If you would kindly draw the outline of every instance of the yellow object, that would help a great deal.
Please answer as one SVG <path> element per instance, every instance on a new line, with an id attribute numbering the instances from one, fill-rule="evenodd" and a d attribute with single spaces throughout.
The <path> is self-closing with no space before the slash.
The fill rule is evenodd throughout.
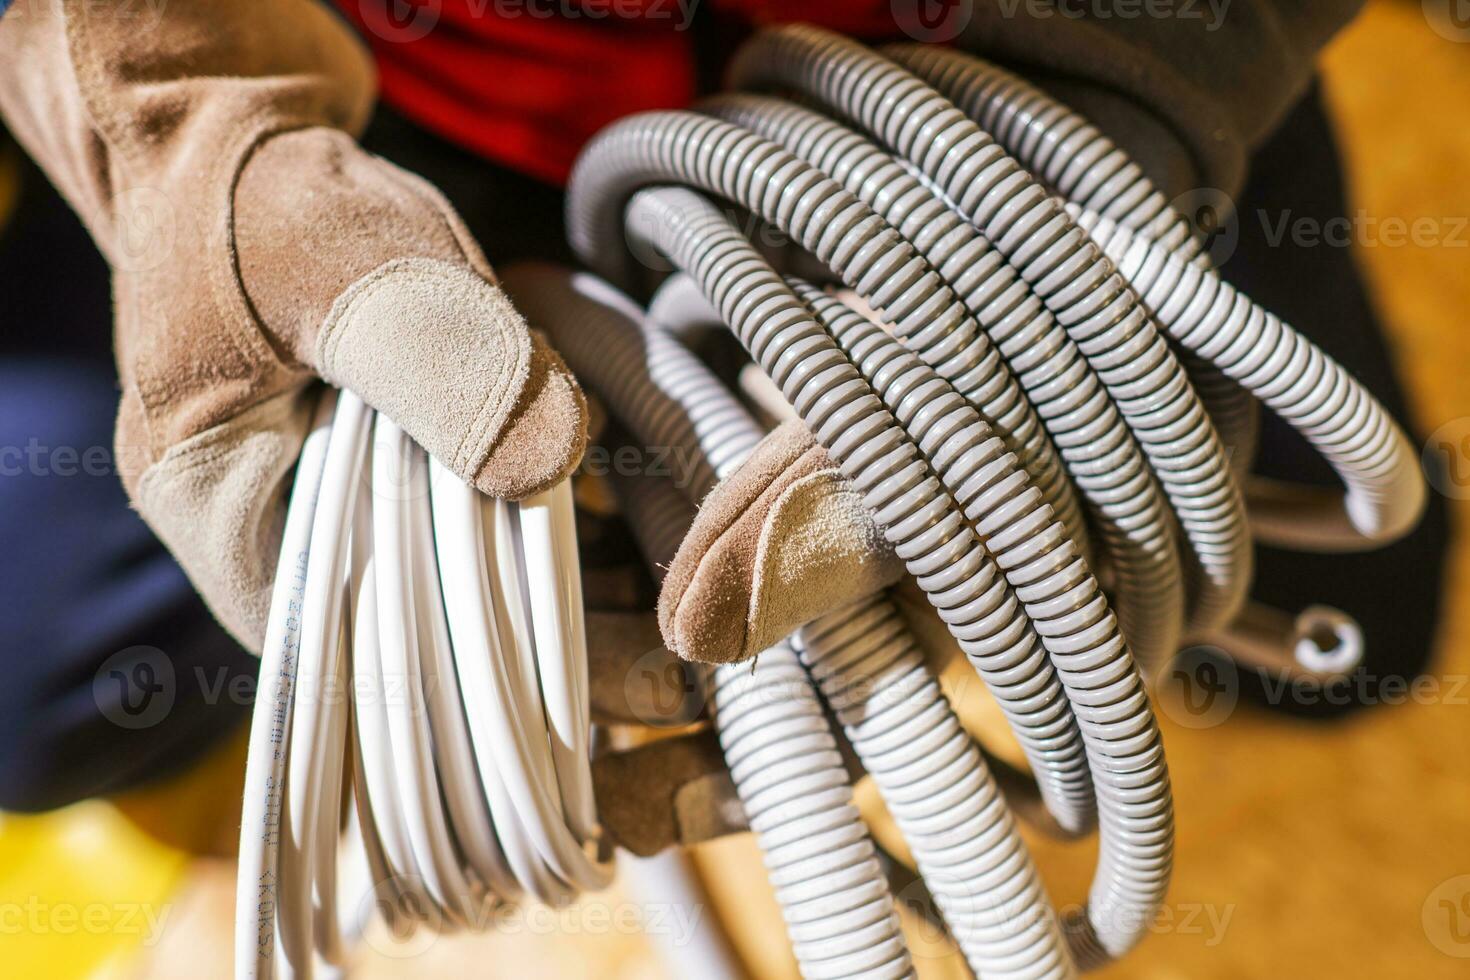
<path id="1" fill-rule="evenodd" d="M 0 972 L 13 980 L 79 980 L 122 976 L 138 950 L 156 943 L 173 910 L 173 898 L 187 860 L 183 853 L 153 841 L 110 804 L 89 801 L 46 816 L 0 815 L 0 946 L 4 952 Z"/>

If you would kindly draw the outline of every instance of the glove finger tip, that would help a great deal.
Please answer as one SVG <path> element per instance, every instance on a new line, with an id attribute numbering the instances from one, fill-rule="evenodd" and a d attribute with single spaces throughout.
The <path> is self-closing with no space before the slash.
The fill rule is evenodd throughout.
<path id="1" fill-rule="evenodd" d="M 559 357 L 533 332 L 530 374 L 523 393 L 473 480 L 475 487 L 489 495 L 504 499 L 523 499 L 545 490 L 570 476 L 582 458 L 588 440 L 588 407 L 581 390 Z"/>

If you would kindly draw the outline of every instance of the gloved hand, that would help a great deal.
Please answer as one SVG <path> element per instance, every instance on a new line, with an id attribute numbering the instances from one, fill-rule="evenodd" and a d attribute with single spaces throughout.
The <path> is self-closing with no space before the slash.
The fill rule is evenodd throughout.
<path id="1" fill-rule="evenodd" d="M 631 609 L 624 611 L 588 611 L 588 637 L 597 639 L 591 650 L 593 719 L 632 738 L 612 737 L 613 748 L 593 759 L 593 778 L 601 823 L 621 847 L 640 855 L 651 855 L 672 846 L 694 844 L 748 829 L 748 821 L 716 735 L 703 714 L 712 685 L 704 682 L 704 669 L 667 653 L 652 615 Z M 824 465 L 828 457 L 820 447 L 809 446 L 796 454 L 815 464 L 817 477 L 778 478 L 789 490 L 781 496 L 815 506 L 840 524 L 838 537 L 877 531 L 860 509 L 846 512 L 851 488 Z M 908 578 L 887 592 L 936 677 L 960 653 L 958 645 L 916 584 Z M 886 568 L 895 561 L 886 546 L 870 546 L 846 556 L 836 547 L 807 539 L 796 549 L 806 558 L 831 563 L 860 557 L 868 565 L 860 576 L 867 585 L 898 571 Z M 1046 819 L 1034 783 L 991 760 L 1013 807 Z M 784 426 L 755 451 L 753 472 L 805 443 L 800 427 Z M 855 753 L 837 728 L 837 744 L 854 782 L 863 775 Z M 647 724 L 665 728 L 665 736 L 645 743 Z M 585 579 L 589 604 L 596 604 L 595 573 Z M 721 498 L 738 479 L 734 476 L 706 499 Z M 858 584 L 829 588 L 826 602 L 836 589 L 857 591 Z M 748 643 L 762 643 L 759 633 L 742 634 Z M 794 608 L 788 600 L 774 603 L 783 613 Z M 785 628 L 768 620 L 768 631 Z M 811 489 L 788 492 L 798 484 Z M 797 608 L 790 615 L 806 615 Z"/>
<path id="2" fill-rule="evenodd" d="M 651 605 L 651 583 L 641 566 L 645 560 L 630 540 L 624 522 L 616 520 L 614 481 L 590 474 L 579 479 L 579 538 L 590 663 L 592 720 L 603 727 L 607 748 L 593 758 L 592 774 L 599 815 L 605 829 L 620 846 L 645 857 L 679 844 L 691 844 L 747 829 L 747 821 L 717 739 L 705 715 L 709 694 L 702 666 L 681 660 L 665 649 Z M 592 400 L 593 441 L 606 445 L 597 431 L 603 417 Z"/>
<path id="3" fill-rule="evenodd" d="M 491 495 L 516 499 L 542 490 L 571 472 L 587 439 L 584 400 L 560 359 L 512 308 L 475 243 L 445 199 L 424 181 L 360 150 L 352 136 L 366 121 L 374 96 L 372 66 L 346 26 L 319 5 L 303 0 L 171 0 L 151 29 L 111 7 L 64 0 L 0 20 L 0 108 L 8 125 L 81 215 L 114 270 L 117 351 L 122 391 L 116 437 L 119 470 L 135 506 L 180 561 L 217 616 L 247 648 L 258 649 L 268 609 L 289 479 L 312 413 L 308 389 L 316 376 L 355 391 L 467 481 Z"/>
<path id="4" fill-rule="evenodd" d="M 647 612 L 631 611 L 588 611 L 587 630 L 590 641 L 592 718 L 611 733 L 608 749 L 593 757 L 592 774 L 600 822 L 618 846 L 645 857 L 674 846 L 692 845 L 749 829 L 748 819 L 714 730 L 703 710 L 709 703 L 711 684 L 705 682 L 702 666 L 682 661 L 664 649 L 654 617 Z M 959 653 L 957 645 L 917 587 L 908 581 L 888 592 L 936 676 Z M 1042 813 L 1034 783 L 1021 778 L 1003 784 L 1014 806 Z M 836 744 L 854 782 L 865 774 L 840 729 L 835 729 Z M 660 737 L 649 739 L 648 725 L 665 729 Z M 1000 777 L 1013 775 L 997 762 L 992 766 Z"/>
<path id="5" fill-rule="evenodd" d="M 367 119 L 373 97 L 372 68 L 355 40 L 331 14 L 306 0 L 173 0 L 149 31 L 105 8 L 67 0 L 0 20 L 0 106 L 5 122 L 77 210 L 113 268 L 122 397 L 116 434 L 119 471 L 135 506 L 174 553 L 218 617 L 248 649 L 260 649 L 292 472 L 311 418 L 316 377 L 354 390 L 479 490 L 508 499 L 534 494 L 566 476 L 580 460 L 587 436 L 586 402 L 558 356 L 512 307 L 453 209 L 431 185 L 359 149 L 353 137 Z M 598 758 L 596 779 L 613 836 L 646 853 L 742 828 L 743 815 L 713 735 L 705 731 Z M 685 723 L 704 706 L 699 680 L 662 647 L 653 613 L 603 610 L 589 613 L 593 715 L 600 724 L 634 728 Z"/>

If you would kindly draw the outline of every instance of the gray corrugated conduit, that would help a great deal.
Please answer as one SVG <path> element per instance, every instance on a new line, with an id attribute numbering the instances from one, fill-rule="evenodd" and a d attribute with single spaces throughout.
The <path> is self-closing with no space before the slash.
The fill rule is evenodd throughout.
<path id="1" fill-rule="evenodd" d="M 1295 428 L 1337 472 L 1346 489 L 1340 494 L 1316 488 L 1281 486 L 1253 502 L 1252 522 L 1264 539 L 1281 546 L 1320 550 L 1354 550 L 1386 544 L 1405 534 L 1419 518 L 1426 492 L 1408 439 L 1383 409 L 1339 364 L 1273 314 L 1259 307 L 1212 271 L 1185 263 L 1113 222 L 1091 213 L 1077 216 L 1157 314 L 1160 322 L 1184 347 L 1208 359 Z"/>
<path id="2" fill-rule="evenodd" d="M 712 716 L 735 785 L 760 844 L 803 977 L 912 977 L 913 968 L 899 931 L 897 915 L 872 843 L 853 803 L 851 783 L 814 686 L 788 642 L 763 652 L 755 665 L 721 665 L 712 672 Z M 519 267 L 508 271 L 503 281 L 519 309 L 543 328 L 571 367 L 642 444 L 673 451 L 690 464 L 687 492 L 690 504 L 702 499 L 720 477 L 739 467 L 763 433 L 703 365 L 671 338 L 638 327 L 641 310 L 593 277 L 552 268 Z M 692 507 L 664 506 L 629 513 L 656 576 L 665 567 L 692 518 Z"/>
<path id="3" fill-rule="evenodd" d="M 893 334 L 956 382 L 979 424 L 1017 418 L 1007 447 L 1031 464 L 1037 484 L 1049 483 L 1051 465 L 1014 434 L 1031 420 L 1014 409 L 1015 381 L 975 337 L 978 310 L 953 305 L 977 292 L 945 286 L 973 270 L 991 242 L 1007 262 L 994 262 L 997 293 L 1025 282 L 1069 337 L 1061 365 L 1092 369 L 1136 439 L 1184 532 L 1186 566 L 1196 570 L 1191 628 L 1202 632 L 1220 628 L 1241 605 L 1250 561 L 1243 508 L 1223 446 L 1153 316 L 1069 213 L 966 116 L 911 75 L 851 42 L 806 27 L 768 31 L 743 48 L 731 73 L 734 84 L 792 90 L 868 130 L 928 183 L 910 180 L 878 148 L 813 114 L 759 102 L 720 99 L 707 110 L 759 130 L 678 113 L 647 114 L 609 127 L 584 154 L 574 177 L 569 205 L 569 231 L 584 260 L 618 281 L 638 285 L 630 255 L 609 245 L 629 240 L 665 255 L 691 276 L 862 491 L 912 460 L 892 459 L 891 470 L 861 469 L 862 455 L 842 443 L 857 431 L 883 444 L 879 434 L 909 422 L 893 394 L 884 399 L 899 419 L 876 409 L 838 363 L 828 363 L 813 320 L 840 341 L 832 320 L 802 306 L 734 227 L 692 192 L 639 189 L 676 182 L 722 197 L 789 235 L 893 324 Z M 1049 611 L 1025 565 L 1008 569 L 1026 610 L 1017 624 L 1047 638 L 1096 782 L 1104 847 L 1089 916 L 1098 947 L 1116 955 L 1133 941 L 1113 911 L 1159 900 L 1169 861 L 1167 782 L 1141 688 L 1110 616 L 1078 622 L 1065 617 L 1100 595 L 1076 548 L 1082 579 L 1063 579 Z M 1185 226 L 1126 164 L 1089 190 L 1089 202 L 1114 194 L 1134 220 L 1186 243 L 1187 258 L 1200 252 Z M 909 432 L 950 500 L 926 499 L 964 517 L 1006 568 L 1004 550 L 965 507 L 963 476 L 947 471 L 938 447 L 954 428 L 925 445 L 921 433 Z M 1002 686 L 997 692 L 1064 828 L 1071 817 L 1037 758 L 1034 721 Z M 892 498 L 869 500 L 931 598 L 940 592 L 902 536 L 909 513 L 882 510 Z M 960 222 L 922 236 L 936 200 L 969 225 L 944 245 L 970 253 L 951 265 L 933 243 Z M 1077 677 L 1063 658 L 1070 654 L 1095 672 Z M 874 367 L 865 368 L 866 381 L 880 389 Z M 1047 631 L 1048 611 L 1066 625 Z M 1094 158 L 1117 162 L 1094 143 Z M 1063 494 L 1046 494 L 1063 509 Z M 798 357 L 813 367 L 794 371 Z M 944 509 L 928 514 L 932 528 Z"/>
<path id="4" fill-rule="evenodd" d="M 753 96 L 720 96 L 702 103 L 701 109 L 769 137 L 843 183 L 900 231 L 954 286 L 985 332 L 973 332 L 964 351 L 933 353 L 942 335 L 925 347 L 919 337 L 911 346 L 957 387 L 967 381 L 961 366 L 982 361 L 988 352 L 987 333 L 1017 377 L 1053 439 L 1104 542 L 1115 577 L 1115 603 L 1135 653 L 1143 664 L 1159 665 L 1177 650 L 1184 615 L 1180 564 L 1171 525 L 1150 472 L 1114 403 L 1077 347 L 990 244 L 892 158 L 862 136 L 814 112 L 777 99 Z M 974 403 L 974 392 L 959 390 Z"/>
<path id="5" fill-rule="evenodd" d="M 652 230 L 652 244 L 704 286 L 707 295 L 859 490 L 956 639 L 991 688 L 1032 764 L 1048 807 L 1059 825 L 1071 831 L 1085 828 L 1093 812 L 1092 783 L 1098 783 L 1097 811 L 1103 839 L 1086 925 L 1105 943 L 1129 946 L 1163 895 L 1172 841 L 1171 804 L 1157 731 L 1136 671 L 1103 597 L 1043 501 L 968 405 L 955 410 L 969 413 L 953 444 L 934 446 L 935 455 L 969 499 L 987 486 L 996 488 L 973 527 L 921 450 L 806 305 L 711 203 L 690 191 L 661 189 L 638 192 L 629 205 L 630 234 Z M 1003 550 L 1012 567 L 1000 566 L 986 551 L 981 534 Z M 597 162 L 597 144 L 582 159 Z"/>
<path id="6" fill-rule="evenodd" d="M 1110 258 L 1170 337 L 1213 369 L 1235 381 L 1299 430 L 1338 472 L 1348 490 L 1343 500 L 1306 488 L 1266 488 L 1261 498 L 1249 494 L 1253 532 L 1265 542 L 1287 547 L 1342 551 L 1380 545 L 1404 535 L 1422 510 L 1423 484 L 1411 464 L 1412 449 L 1383 410 L 1340 366 L 1273 315 L 1248 301 L 1210 270 L 1200 240 L 1124 153 L 1090 124 L 1026 82 L 971 55 L 934 47 L 894 44 L 883 51 L 942 92 L 1068 201 L 1069 210 Z"/>
<path id="7" fill-rule="evenodd" d="M 1270 373 L 1259 371 L 1250 390 L 1242 387 L 1246 371 L 1225 371 L 1201 351 L 1208 336 L 1222 329 L 1220 319 L 1233 314 L 1234 291 L 1209 270 L 1209 257 L 1189 221 L 1171 207 L 1126 154 L 1086 120 L 1029 83 L 973 55 L 931 46 L 904 44 L 885 47 L 883 52 L 933 85 L 1069 202 L 1068 211 L 1093 235 L 1176 344 L 1197 391 L 1231 452 L 1230 463 L 1239 479 L 1248 471 L 1258 423 L 1256 395 L 1298 430 L 1313 411 L 1287 402 L 1269 389 Z M 1385 416 L 1365 422 L 1339 410 L 1306 434 L 1339 472 L 1349 492 L 1343 501 L 1321 490 L 1245 478 L 1245 494 L 1254 535 L 1268 545 L 1315 550 L 1355 550 L 1393 541 L 1411 527 L 1422 507 L 1423 485 L 1413 470 L 1408 443 Z M 1253 602 L 1246 620 L 1206 638 L 1260 669 L 1340 675 L 1352 669 L 1362 657 L 1360 630 L 1345 612 L 1316 604 L 1293 618 Z M 1266 352 L 1297 345 L 1328 365 L 1315 379 L 1317 396 L 1337 391 L 1382 416 L 1381 409 L 1332 361 L 1291 330 L 1273 330 L 1267 314 L 1253 307 L 1243 329 L 1257 328 L 1234 349 L 1256 353 L 1258 365 L 1274 360 Z M 1222 300 L 1203 303 L 1216 322 L 1178 323 L 1183 311 L 1198 310 L 1193 294 L 1225 292 Z M 1332 443 L 1331 430 L 1371 435 L 1372 446 L 1359 446 L 1353 460 Z M 1318 632 L 1328 622 L 1340 641 L 1327 649 L 1305 638 Z M 1150 288 L 1150 276 L 1185 290 L 1184 299 L 1171 301 L 1169 288 Z M 1200 271 L 1162 275 L 1158 263 L 1196 265 Z M 1274 622 L 1276 635 L 1267 637 L 1260 626 Z M 1274 357 L 1278 371 L 1290 353 Z M 1140 240 L 1156 243 L 1151 255 Z M 1132 261 L 1124 261 L 1136 241 Z"/>
<path id="8" fill-rule="evenodd" d="M 1269 542 L 1329 550 L 1389 542 L 1412 526 L 1425 495 L 1402 431 L 1330 357 L 1222 281 L 1193 230 L 1119 148 L 1078 115 L 1023 81 L 963 53 L 903 44 L 880 54 L 811 27 L 759 33 L 731 65 L 735 90 L 688 111 L 641 114 L 607 127 L 580 157 L 568 193 L 568 236 L 581 258 L 605 278 L 536 266 L 506 274 L 513 298 L 638 441 L 679 451 L 691 465 L 685 487 L 641 477 L 615 486 L 656 577 L 672 556 L 702 498 L 752 452 L 763 430 L 689 347 L 724 324 L 835 461 L 1000 707 L 1030 767 L 1034 793 L 1055 833 L 1099 832 L 1098 862 L 1086 907 L 1058 921 L 983 751 L 961 726 L 894 600 L 882 593 L 818 618 L 747 665 L 719 666 L 709 676 L 710 714 L 769 872 L 804 977 L 911 977 L 889 882 L 856 808 L 839 735 L 874 781 L 959 949 L 981 977 L 1065 977 L 1123 954 L 1143 937 L 1167 890 L 1174 838 L 1168 769 L 1144 684 L 1185 641 L 1215 637 L 1252 667 L 1295 662 L 1308 672 L 1349 670 L 1363 646 L 1350 617 L 1319 606 L 1288 617 L 1243 601 L 1252 573 L 1247 521 Z M 305 443 L 287 516 L 247 768 L 237 912 L 237 976 L 337 974 L 375 907 L 393 931 L 477 928 L 505 901 L 566 902 L 611 880 L 611 854 L 592 799 L 588 669 L 569 483 L 518 505 L 481 497 L 349 392 L 326 393 Z M 1255 482 L 1237 490 L 1252 448 L 1257 398 L 1302 433 L 1339 473 L 1344 493 Z"/>
<path id="9" fill-rule="evenodd" d="M 791 639 L 812 680 L 793 672 L 794 661 L 786 644 L 761 654 L 754 671 L 742 664 L 717 667 L 715 721 L 723 739 L 751 729 L 756 704 L 720 696 L 737 684 L 748 693 L 774 674 L 798 691 L 814 681 L 838 716 L 863 768 L 872 774 L 969 964 L 982 976 L 1037 977 L 1070 975 L 1071 967 L 1058 927 L 1009 811 L 975 743 L 961 727 L 892 600 L 880 594 L 823 618 Z M 712 485 L 712 476 L 730 473 L 742 459 L 725 451 L 731 444 L 751 450 L 762 431 L 702 363 L 625 298 L 591 276 L 553 269 L 521 267 L 508 273 L 505 281 L 519 305 L 546 329 L 571 366 L 643 444 L 674 448 L 694 462 L 689 497 L 699 499 Z M 665 528 L 689 520 L 690 514 L 666 506 L 650 517 Z M 809 777 L 788 780 L 792 790 L 811 792 L 822 783 Z M 671 534 L 643 525 L 651 540 L 677 541 L 684 528 Z M 706 447 L 728 460 L 722 467 L 706 467 Z M 790 847 L 810 848 L 816 861 L 824 848 L 795 838 Z M 767 849 L 767 861 L 780 868 L 784 857 Z M 779 728 L 771 729 L 771 746 L 780 743 Z M 677 277 L 665 288 L 683 289 Z M 653 303 L 668 312 L 673 303 Z"/>
<path id="10" fill-rule="evenodd" d="M 693 112 L 644 113 L 607 128 L 582 156 L 575 172 L 568 212 L 569 235 L 579 251 L 598 250 L 597 267 L 616 280 L 632 258 L 628 252 L 613 253 L 592 243 L 623 240 L 621 206 L 634 189 L 654 183 L 684 183 L 740 203 L 794 239 L 876 307 L 888 311 L 897 327 L 908 335 L 927 330 L 958 346 L 979 332 L 978 327 L 948 285 L 898 232 L 834 181 L 768 140 L 735 126 Z M 994 351 L 982 342 L 983 361 L 964 366 L 975 375 L 966 388 L 983 399 L 1008 445 L 1029 463 L 1044 494 L 1064 518 L 1075 540 L 1086 540 L 1075 495 L 1032 408 Z M 644 229 L 633 227 L 627 233 L 640 236 Z"/>
<path id="11" fill-rule="evenodd" d="M 741 49 L 730 71 L 734 88 L 793 90 L 863 129 L 925 177 L 959 215 L 985 235 L 1086 353 L 1102 360 L 1093 362 L 1123 416 L 1137 420 L 1133 428 L 1178 518 L 1188 545 L 1185 556 L 1195 592 L 1189 624 L 1201 630 L 1222 626 L 1243 601 L 1251 557 L 1243 507 L 1219 439 L 1178 362 L 1125 281 L 1049 192 L 990 136 L 935 90 L 886 58 L 843 38 L 808 27 L 765 32 Z"/>
<path id="12" fill-rule="evenodd" d="M 1132 160 L 1095 126 L 1033 85 L 971 54 L 932 46 L 899 44 L 884 46 L 882 52 L 935 87 L 1064 200 L 1111 219 L 1170 250 L 1180 260 L 1208 266 L 1209 257 L 1193 224 L 1171 206 Z M 1208 362 L 1183 353 L 1181 359 L 1195 389 L 1231 454 L 1230 461 L 1238 476 L 1248 467 L 1254 446 L 1257 421 L 1256 402 Z M 1216 201 L 1201 200 L 1202 206 L 1213 207 Z"/>

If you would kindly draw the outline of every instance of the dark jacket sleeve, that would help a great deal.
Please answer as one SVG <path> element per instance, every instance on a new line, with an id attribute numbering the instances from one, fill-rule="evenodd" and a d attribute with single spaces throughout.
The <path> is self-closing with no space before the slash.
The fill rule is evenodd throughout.
<path id="1" fill-rule="evenodd" d="M 955 44 L 1018 70 L 1086 115 L 1135 156 L 1154 179 L 1173 195 L 1194 187 L 1213 187 L 1234 195 L 1243 182 L 1250 154 L 1266 139 L 1305 90 L 1313 74 L 1316 54 L 1359 11 L 1363 0 L 1302 0 L 1293 4 L 1265 0 L 977 0 Z"/>

